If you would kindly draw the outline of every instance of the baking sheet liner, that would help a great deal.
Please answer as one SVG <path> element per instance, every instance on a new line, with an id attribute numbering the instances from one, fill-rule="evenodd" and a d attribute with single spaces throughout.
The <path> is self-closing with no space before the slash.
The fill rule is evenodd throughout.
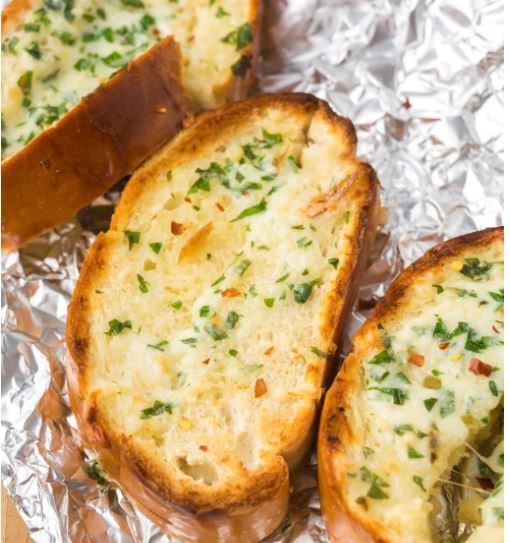
<path id="1" fill-rule="evenodd" d="M 263 51 L 259 71 L 259 92 L 307 91 L 327 100 L 337 112 L 352 119 L 357 128 L 360 156 L 374 165 L 382 184 L 386 220 L 378 232 L 372 263 L 365 276 L 349 331 L 351 335 L 398 272 L 436 243 L 454 236 L 502 223 L 503 181 L 503 0 L 394 0 L 274 0 L 265 4 Z M 2 312 L 3 328 L 1 457 L 3 482 L 28 526 L 32 540 L 41 543 L 87 542 L 158 543 L 169 539 L 135 509 L 121 491 L 113 485 L 102 488 L 86 474 L 88 458 L 77 445 L 76 421 L 70 411 L 63 370 L 66 309 L 84 256 L 98 231 L 106 229 L 120 190 L 113 190 L 84 210 L 73 220 L 16 253 L 2 255 Z M 328 542 L 320 512 L 314 454 L 309 463 L 295 475 L 289 516 L 267 542 Z M 450 487 L 443 489 L 446 513 L 436 518 L 443 541 L 454 541 L 467 527 L 455 525 L 448 513 L 455 505 L 455 494 Z"/>

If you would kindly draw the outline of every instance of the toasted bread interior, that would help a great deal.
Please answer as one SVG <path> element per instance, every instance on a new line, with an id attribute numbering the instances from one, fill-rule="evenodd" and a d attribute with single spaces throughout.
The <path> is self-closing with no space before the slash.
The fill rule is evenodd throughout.
<path id="1" fill-rule="evenodd" d="M 328 471 L 345 509 L 372 534 L 387 542 L 412 543 L 436 541 L 441 527 L 435 520 L 440 507 L 440 485 L 452 478 L 453 484 L 464 488 L 475 506 L 469 517 L 472 524 L 497 524 L 502 522 L 502 450 L 493 439 L 487 445 L 487 438 L 494 434 L 495 422 L 502 407 L 503 375 L 503 254 L 502 231 L 492 230 L 449 246 L 439 246 L 437 256 L 431 255 L 407 270 L 395 283 L 373 316 L 354 339 L 354 349 L 328 397 L 324 414 L 325 423 L 321 446 L 331 451 L 325 455 Z M 484 487 L 478 460 L 494 464 L 496 476 Z M 472 455 L 478 470 L 459 474 L 459 461 Z M 340 405 L 345 414 L 342 422 L 338 422 L 337 433 L 331 431 Z M 486 457 L 495 457 L 490 461 L 480 457 L 481 446 Z M 464 504 L 464 513 L 469 513 L 469 506 Z"/>
<path id="2" fill-rule="evenodd" d="M 296 447 L 308 438 L 321 392 L 327 358 L 336 351 L 338 311 L 344 303 L 359 243 L 365 234 L 361 228 L 376 200 L 376 181 L 370 169 L 352 158 L 355 142 L 351 125 L 318 103 L 298 96 L 283 100 L 268 97 L 227 108 L 223 114 L 206 116 L 164 149 L 132 178 L 116 211 L 110 232 L 99 238 L 86 261 L 71 306 L 68 342 L 80 369 L 80 395 L 95 405 L 98 420 L 112 439 L 119 439 L 161 493 L 194 509 L 208 509 L 238 503 L 256 502 L 264 492 L 275 492 L 275 481 L 287 476 L 286 460 L 292 465 Z"/>
<path id="3" fill-rule="evenodd" d="M 240 58 L 242 48 L 252 43 L 254 31 L 251 24 L 255 13 L 255 3 L 247 1 L 222 0 L 221 4 L 204 0 L 112 0 L 108 2 L 93 0 L 57 1 L 27 0 L 14 0 L 3 20 L 2 63 L 3 82 L 2 89 L 2 122 L 3 126 L 2 159 L 10 156 L 53 123 L 135 57 L 166 36 L 173 35 L 183 51 L 183 85 L 200 108 L 206 109 L 220 106 L 226 99 L 224 90 L 234 75 L 236 63 Z"/>

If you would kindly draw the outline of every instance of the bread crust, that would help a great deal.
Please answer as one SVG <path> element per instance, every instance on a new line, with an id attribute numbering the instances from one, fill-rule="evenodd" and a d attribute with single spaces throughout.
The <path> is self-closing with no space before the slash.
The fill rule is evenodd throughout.
<path id="1" fill-rule="evenodd" d="M 67 333 L 70 361 L 67 365 L 73 409 L 77 415 L 86 443 L 98 453 L 106 470 L 140 505 L 143 510 L 152 512 L 152 517 L 168 534 L 190 541 L 258 541 L 277 527 L 286 512 L 289 495 L 289 472 L 301 463 L 314 436 L 314 421 L 317 415 L 322 388 L 335 368 L 337 347 L 356 295 L 355 290 L 366 261 L 369 246 L 375 233 L 378 207 L 378 181 L 371 167 L 354 160 L 356 141 L 354 129 L 351 122 L 334 114 L 325 102 L 307 94 L 281 94 L 270 96 L 261 96 L 226 106 L 220 110 L 201 115 L 190 128 L 180 133 L 170 144 L 155 155 L 133 176 L 113 217 L 110 234 L 99 236 L 86 257 L 69 310 Z M 356 210 L 348 245 L 345 273 L 338 279 L 334 293 L 326 304 L 326 317 L 331 323 L 331 340 L 326 369 L 320 379 L 317 396 L 288 433 L 288 441 L 283 443 L 281 452 L 270 465 L 237 488 L 219 494 L 202 496 L 177 486 L 165 473 L 160 473 L 128 439 L 118 434 L 96 405 L 85 406 L 80 399 L 87 388 L 90 334 L 87 314 L 89 310 L 89 295 L 105 267 L 109 246 L 122 231 L 141 193 L 170 158 L 183 162 L 193 158 L 195 150 L 217 145 L 218 133 L 227 134 L 241 123 L 268 108 L 283 109 L 293 115 L 321 115 L 338 137 L 338 152 L 355 167 L 354 181 L 349 185 L 343 197 L 349 198 Z M 132 473 L 139 474 L 136 483 L 140 491 L 132 491 Z M 181 531 L 179 524 L 185 522 L 186 528 Z"/>
<path id="2" fill-rule="evenodd" d="M 351 425 L 349 415 L 351 392 L 363 387 L 358 369 L 363 360 L 358 352 L 363 344 L 371 343 L 376 335 L 377 325 L 383 317 L 399 315 L 407 289 L 424 273 L 439 268 L 443 259 L 458 256 L 468 248 L 483 248 L 498 242 L 503 243 L 504 227 L 495 227 L 461 236 L 442 243 L 432 248 L 407 268 L 393 281 L 385 295 L 359 330 L 353 340 L 353 350 L 346 359 L 332 386 L 327 393 L 321 417 L 318 441 L 318 470 L 321 506 L 324 515 L 329 536 L 335 542 L 351 541 L 355 543 L 395 543 L 384 536 L 385 528 L 375 521 L 369 522 L 357 515 L 343 495 L 341 476 L 335 468 L 335 459 L 342 456 L 357 432 Z"/>
<path id="3" fill-rule="evenodd" d="M 182 86 L 181 52 L 179 46 L 171 37 L 167 37 L 131 62 L 103 85 L 99 87 L 53 125 L 42 132 L 22 149 L 2 162 L 2 250 L 15 250 L 58 224 L 70 219 L 83 207 L 102 194 L 123 177 L 130 174 L 157 149 L 176 134 L 198 109 Z M 214 90 L 219 104 L 242 99 L 254 83 L 260 39 L 261 4 L 259 0 L 249 0 L 249 20 L 254 30 L 254 39 L 240 51 L 246 61 L 242 70 Z M 14 0 L 2 11 L 2 29 L 4 36 L 14 30 L 32 4 L 31 0 Z"/>
<path id="4" fill-rule="evenodd" d="M 103 193 L 121 178 L 129 174 L 157 148 L 179 131 L 185 119 L 193 113 L 194 107 L 181 85 L 180 48 L 171 37 L 165 39 L 135 60 L 88 96 L 60 120 L 40 134 L 25 147 L 2 162 L 2 248 L 9 250 L 16 249 L 53 226 L 71 218 L 79 209 Z"/>

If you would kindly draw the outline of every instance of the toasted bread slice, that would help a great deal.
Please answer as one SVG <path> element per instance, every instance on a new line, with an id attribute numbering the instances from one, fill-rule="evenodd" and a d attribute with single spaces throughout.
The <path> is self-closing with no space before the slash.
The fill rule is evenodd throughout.
<path id="1" fill-rule="evenodd" d="M 503 386 L 503 228 L 494 228 L 453 239 L 430 250 L 397 278 L 371 316 L 354 337 L 353 348 L 327 395 L 321 418 L 318 449 L 321 504 L 326 517 L 328 532 L 333 541 L 404 543 L 435 542 L 434 510 L 439 481 L 449 480 L 451 469 L 492 431 L 492 421 L 501 406 Z"/>
<path id="2" fill-rule="evenodd" d="M 214 108 L 245 95 L 253 79 L 252 66 L 258 40 L 258 0 L 210 2 L 206 0 L 114 0 L 105 4 L 92 0 L 13 0 L 2 13 L 2 68 L 3 72 L 2 107 L 3 246 L 8 249 L 20 246 L 41 232 L 73 216 L 76 211 L 137 166 L 179 130 L 184 119 L 195 110 Z"/>
<path id="3" fill-rule="evenodd" d="M 72 358 L 69 368 L 72 401 L 88 443 L 98 451 L 105 468 L 169 534 L 190 541 L 258 541 L 276 528 L 286 512 L 289 489 L 289 471 L 301 461 L 313 436 L 312 428 L 328 371 L 332 366 L 374 229 L 378 202 L 378 183 L 372 168 L 355 160 L 355 133 L 351 122 L 334 114 L 325 102 L 305 94 L 284 94 L 254 98 L 205 114 L 137 171 L 126 187 L 107 234 L 99 236 L 86 257 L 69 310 L 67 341 Z"/>

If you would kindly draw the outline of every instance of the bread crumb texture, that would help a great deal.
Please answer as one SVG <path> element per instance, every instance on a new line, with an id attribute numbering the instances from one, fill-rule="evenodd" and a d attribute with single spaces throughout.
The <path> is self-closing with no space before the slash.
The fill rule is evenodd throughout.
<path id="1" fill-rule="evenodd" d="M 113 0 L 106 2 L 91 0 L 15 0 L 3 22 L 2 53 L 2 159 L 12 155 L 71 109 L 119 70 L 124 69 L 130 61 L 166 36 L 172 35 L 180 46 L 183 57 L 183 86 L 201 109 L 209 109 L 221 105 L 226 99 L 225 90 L 234 76 L 239 74 L 243 51 L 250 46 L 254 38 L 255 3 L 248 1 L 220 0 Z"/>

